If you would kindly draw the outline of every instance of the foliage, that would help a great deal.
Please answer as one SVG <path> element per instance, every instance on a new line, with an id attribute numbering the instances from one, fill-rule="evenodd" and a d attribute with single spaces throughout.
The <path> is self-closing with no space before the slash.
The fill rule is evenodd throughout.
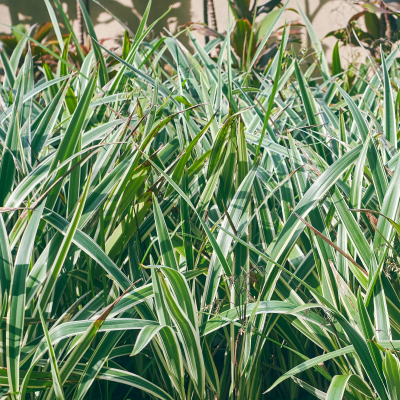
<path id="1" fill-rule="evenodd" d="M 228 26 L 228 32 L 225 33 L 231 38 L 230 44 L 233 50 L 231 54 L 231 61 L 233 68 L 239 69 L 247 73 L 253 69 L 264 70 L 272 60 L 276 53 L 280 42 L 277 37 L 280 35 L 282 27 L 278 28 L 277 23 L 289 3 L 278 0 L 271 0 L 259 7 L 257 0 L 251 7 L 249 1 L 245 0 L 229 0 L 229 7 L 234 17 L 234 23 L 232 27 Z M 214 41 L 218 42 L 225 37 L 225 34 L 220 33 L 203 23 L 197 23 L 189 22 L 182 27 L 199 31 L 207 36 L 214 37 Z M 264 14 L 266 14 L 258 22 L 256 18 Z M 290 42 L 298 42 L 298 39 L 290 38 Z M 217 54 L 219 54 L 220 47 L 216 47 Z M 299 25 L 297 22 L 292 25 Z"/>
<path id="2" fill-rule="evenodd" d="M 275 54 L 277 45 L 270 43 L 270 46 L 265 46 L 266 43 L 261 42 L 265 35 L 271 27 L 275 27 L 276 23 L 275 19 L 281 13 L 283 6 L 282 2 L 277 0 L 271 0 L 261 6 L 257 6 L 257 1 L 250 7 L 250 1 L 244 0 L 229 0 L 229 5 L 235 20 L 235 24 L 231 36 L 233 49 L 238 57 L 237 64 L 245 68 L 249 66 L 251 58 L 253 58 L 257 48 L 261 50 L 259 53 L 260 58 L 256 60 L 260 68 L 264 68 L 271 57 Z M 256 21 L 256 17 L 266 14 L 260 21 Z M 263 60 L 261 56 L 265 56 Z"/>
<path id="3" fill-rule="evenodd" d="M 32 26 L 29 30 L 22 24 L 11 27 L 11 34 L 0 34 L 0 40 L 4 54 L 8 55 L 9 59 L 13 53 L 15 55 L 11 61 L 13 69 L 17 69 L 22 66 L 23 61 L 28 52 L 28 46 L 31 52 L 34 70 L 34 76 L 36 80 L 41 74 L 41 70 L 46 65 L 51 69 L 57 69 L 58 59 L 44 49 L 43 46 L 59 56 L 63 54 L 58 41 L 56 35 L 50 35 L 53 25 L 52 21 L 47 23 Z M 85 46 L 77 45 L 80 47 L 69 48 L 68 57 L 72 63 L 80 66 L 84 56 L 88 52 Z M 61 35 L 63 43 L 68 38 L 68 34 Z M 18 57 L 18 65 L 14 63 Z"/>
<path id="4" fill-rule="evenodd" d="M 39 47 L 58 60 L 57 68 L 34 77 L 32 49 L 17 47 L 9 57 L 1 53 L 5 74 L 2 88 L 0 192 L 0 309 L 1 315 L 0 394 L 11 399 L 86 399 L 101 398 L 218 399 L 305 398 L 398 400 L 400 332 L 400 243 L 399 90 L 397 48 L 382 58 L 380 69 L 368 62 L 360 67 L 353 81 L 344 83 L 338 47 L 335 52 L 333 78 L 321 46 L 308 20 L 304 19 L 317 56 L 308 70 L 304 60 L 286 52 L 290 31 L 284 28 L 281 45 L 264 76 L 252 68 L 258 56 L 252 55 L 245 75 L 232 69 L 230 35 L 201 46 L 187 29 L 196 53 L 188 53 L 174 36 L 145 42 L 154 24 L 147 23 L 150 2 L 136 35 L 125 34 L 122 59 L 96 41 L 90 19 L 83 13 L 93 46 L 78 70 L 67 58 L 71 37 L 58 40 L 61 56 L 43 44 Z M 223 53 L 216 62 L 208 54 L 219 44 Z M 260 40 L 265 44 L 275 25 Z"/>
<path id="5" fill-rule="evenodd" d="M 326 37 L 332 36 L 336 38 L 345 45 L 350 44 L 358 47 L 363 46 L 375 57 L 380 58 L 379 51 L 382 45 L 385 52 L 390 51 L 391 44 L 397 42 L 400 38 L 400 22 L 398 10 L 393 10 L 387 6 L 382 1 L 380 7 L 366 1 L 362 3 L 363 10 L 353 15 L 350 19 L 346 27 L 328 33 Z M 359 20 L 364 20 L 366 30 L 363 30 Z M 396 4 L 394 2 L 390 4 Z"/>

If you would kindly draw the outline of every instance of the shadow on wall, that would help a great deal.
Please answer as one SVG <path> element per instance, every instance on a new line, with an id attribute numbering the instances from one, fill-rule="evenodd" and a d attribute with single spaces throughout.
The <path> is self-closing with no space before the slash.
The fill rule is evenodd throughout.
<path id="1" fill-rule="evenodd" d="M 190 7 L 191 9 L 191 0 L 183 0 L 177 3 L 177 0 L 153 0 L 148 20 L 151 23 L 161 16 L 171 5 L 175 4 L 175 7 L 169 12 L 167 16 L 156 25 L 154 30 L 151 34 L 150 38 L 157 37 L 164 27 L 172 31 L 176 31 L 177 27 L 191 20 Z M 31 25 L 35 23 L 43 23 L 49 21 L 50 19 L 44 0 L 0 0 L 0 4 L 4 5 L 8 8 L 12 26 L 21 23 Z M 140 17 L 145 11 L 148 1 L 144 0 L 98 0 L 102 5 L 108 9 L 134 32 L 135 32 L 140 22 Z M 116 39 L 121 36 L 122 28 L 118 25 L 106 26 L 114 21 L 112 17 L 99 5 L 89 0 L 89 12 L 94 25 L 103 24 L 102 29 L 96 29 L 99 39 L 104 38 L 109 38 Z M 60 0 L 71 21 L 77 20 L 77 0 Z M 2 17 L 0 14 L 0 22 L 5 22 Z M 52 5 L 56 9 L 55 4 L 51 1 Z M 4 26 L 0 31 L 5 31 Z M 58 21 L 62 22 L 61 16 Z"/>
<path id="2" fill-rule="evenodd" d="M 174 0 L 153 0 L 148 22 L 153 22 L 163 14 L 171 5 L 175 4 L 175 6 L 164 19 L 160 21 L 149 35 L 149 39 L 159 36 L 164 27 L 168 28 L 172 33 L 176 33 L 178 26 L 190 21 L 203 21 L 203 6 L 204 0 L 182 0 L 178 2 Z M 7 7 L 10 18 L 6 17 L 4 12 L 0 13 L 0 22 L 15 25 L 19 23 L 29 24 L 49 22 L 50 18 L 44 0 L 0 0 L 0 6 Z M 149 0 L 97 0 L 123 22 L 127 24 L 130 29 L 135 32 Z M 339 0 L 298 0 L 301 6 L 312 23 L 321 39 L 327 33 L 326 25 L 336 25 L 332 11 L 339 7 L 333 4 L 328 15 L 322 10 L 330 3 L 344 3 Z M 114 39 L 114 44 L 106 43 L 107 47 L 115 45 L 115 39 L 121 38 L 123 29 L 102 7 L 90 0 L 83 0 L 84 3 L 89 3 L 89 11 L 99 39 Z M 214 0 L 218 23 L 218 30 L 222 32 L 226 31 L 226 7 L 220 7 L 226 4 L 227 0 Z M 77 28 L 77 0 L 60 0 L 75 29 Z M 333 39 L 323 41 L 323 47 L 326 51 L 333 46 Z M 289 19 L 303 22 L 299 14 L 289 13 Z M 179 39 L 186 46 L 191 47 L 186 35 L 182 34 Z M 288 8 L 297 8 L 297 0 L 290 0 Z M 306 47 L 310 49 L 311 43 L 307 34 Z M 269 0 L 258 0 L 260 6 Z M 0 31 L 10 31 L 4 27 L 0 27 Z M 202 42 L 204 40 L 194 33 Z M 58 21 L 63 22 L 60 16 Z"/>

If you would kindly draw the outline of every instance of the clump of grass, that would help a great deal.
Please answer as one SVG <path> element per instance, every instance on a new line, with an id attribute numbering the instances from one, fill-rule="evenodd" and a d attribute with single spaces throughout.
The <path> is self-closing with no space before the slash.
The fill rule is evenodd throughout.
<path id="1" fill-rule="evenodd" d="M 2 88 L 0 194 L 0 296 L 1 302 L 0 389 L 2 396 L 15 399 L 89 399 L 98 398 L 223 399 L 302 398 L 306 394 L 323 399 L 397 399 L 399 383 L 400 305 L 398 286 L 400 173 L 398 152 L 399 110 L 397 48 L 382 58 L 380 66 L 367 61 L 349 81 L 344 71 L 332 77 L 325 56 L 309 21 L 305 20 L 315 51 L 315 61 L 308 66 L 303 58 L 286 53 L 290 29 L 285 28 L 280 49 L 266 71 L 235 69 L 229 33 L 202 47 L 187 30 L 195 52 L 186 52 L 175 36 L 147 43 L 149 4 L 136 35 L 125 34 L 122 59 L 97 42 L 89 17 L 83 12 L 93 47 L 78 70 L 69 63 L 68 51 L 53 55 L 59 61 L 57 70 L 45 69 L 39 82 L 32 74 L 32 58 L 26 37 L 27 54 L 19 70 L 21 48 L 1 55 L 5 72 Z M 208 56 L 216 45 L 221 49 L 218 61 Z M 68 40 L 59 45 L 68 50 Z"/>

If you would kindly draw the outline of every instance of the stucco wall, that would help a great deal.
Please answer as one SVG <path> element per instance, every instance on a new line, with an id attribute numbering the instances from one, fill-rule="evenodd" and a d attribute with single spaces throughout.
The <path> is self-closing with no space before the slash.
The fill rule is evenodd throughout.
<path id="1" fill-rule="evenodd" d="M 298 0 L 300 5 L 309 17 L 318 35 L 322 39 L 329 32 L 340 27 L 344 27 L 351 16 L 360 10 L 359 6 L 354 5 L 352 0 Z M 152 21 L 161 15 L 171 5 L 176 4 L 166 18 L 157 25 L 154 34 L 158 34 L 165 26 L 173 33 L 177 31 L 178 26 L 190 21 L 203 21 L 203 0 L 182 0 L 178 2 L 174 0 L 154 0 L 148 21 Z M 29 24 L 45 22 L 49 20 L 47 9 L 43 0 L 0 0 L 0 23 L 7 25 L 13 25 L 19 23 Z M 138 25 L 140 16 L 146 8 L 147 0 L 98 0 L 134 31 Z M 98 5 L 89 0 L 91 17 L 95 24 L 95 29 L 99 39 L 110 39 L 106 45 L 111 46 L 115 45 L 115 41 L 123 32 L 121 26 Z M 214 0 L 219 32 L 226 30 L 228 10 L 227 0 Z M 76 0 L 62 0 L 63 6 L 73 23 L 75 29 L 77 25 Z M 327 56 L 329 63 L 331 59 L 331 50 L 335 43 L 335 39 L 329 38 L 322 41 L 324 46 L 327 50 Z M 292 11 L 286 11 L 283 18 L 289 21 L 297 21 L 302 22 L 301 16 Z M 342 55 L 348 58 L 355 57 L 356 53 L 351 49 L 342 50 Z M 288 8 L 298 9 L 296 0 L 291 0 Z M 1 25 L 0 32 L 11 32 L 9 27 Z M 185 38 L 181 36 L 182 43 L 188 44 Z M 307 36 L 303 34 L 302 39 L 306 42 Z M 259 0 L 260 5 L 266 1 Z M 202 40 L 203 36 L 197 36 Z"/>

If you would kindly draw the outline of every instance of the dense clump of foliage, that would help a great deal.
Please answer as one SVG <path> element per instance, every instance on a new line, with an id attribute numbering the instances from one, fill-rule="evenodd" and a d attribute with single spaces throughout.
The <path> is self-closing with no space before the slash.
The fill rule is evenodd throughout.
<path id="1" fill-rule="evenodd" d="M 33 68 L 32 38 L 24 31 L 12 53 L 1 52 L 4 74 L 1 94 L 0 239 L 0 386 L 1 396 L 14 399 L 222 399 L 371 399 L 394 400 L 399 399 L 400 299 L 400 269 L 399 65 L 396 47 L 382 57 L 379 65 L 368 59 L 349 80 L 341 65 L 338 50 L 334 53 L 333 76 L 311 25 L 303 13 L 316 56 L 311 64 L 287 50 L 290 29 L 284 25 L 279 50 L 264 70 L 256 68 L 261 51 L 248 56 L 246 63 L 236 62 L 229 31 L 202 47 L 187 29 L 194 51 L 189 53 L 176 37 L 145 41 L 155 22 L 146 26 L 150 3 L 136 34 L 126 33 L 120 57 L 98 43 L 87 12 L 82 12 L 91 38 L 91 49 L 76 69 L 67 52 L 75 37 L 63 37 L 51 11 L 60 53 L 37 41 L 35 45 L 58 61 L 56 66 Z M 274 13 L 262 42 L 267 43 L 286 7 Z M 218 46 L 218 58 L 208 55 Z"/>

